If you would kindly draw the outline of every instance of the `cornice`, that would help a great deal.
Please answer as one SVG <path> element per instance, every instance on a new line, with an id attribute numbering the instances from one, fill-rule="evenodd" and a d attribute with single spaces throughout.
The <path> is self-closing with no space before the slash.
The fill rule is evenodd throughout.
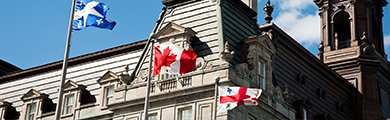
<path id="1" fill-rule="evenodd" d="M 114 55 L 132 51 L 137 50 L 142 50 L 146 43 L 146 40 L 141 41 L 119 46 L 92 53 L 79 56 L 72 58 L 69 59 L 68 66 L 73 66 L 78 64 L 87 62 L 112 56 Z M 43 73 L 48 71 L 57 70 L 62 68 L 62 64 L 63 60 L 43 65 L 28 69 L 15 73 L 9 75 L 3 76 L 0 77 L 0 83 L 3 83 L 29 76 L 30 76 Z"/>

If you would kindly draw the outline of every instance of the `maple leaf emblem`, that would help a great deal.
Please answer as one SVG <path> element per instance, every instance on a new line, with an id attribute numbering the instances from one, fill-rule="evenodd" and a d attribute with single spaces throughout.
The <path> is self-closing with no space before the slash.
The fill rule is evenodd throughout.
<path id="1" fill-rule="evenodd" d="M 171 67 L 171 65 L 175 60 L 176 62 L 176 56 L 178 56 L 174 54 L 168 55 L 171 53 L 172 49 L 169 49 L 169 45 L 166 49 L 165 48 L 163 54 L 161 58 L 162 62 L 162 66 L 166 66 Z"/>
<path id="2" fill-rule="evenodd" d="M 153 76 L 158 75 L 156 74 L 160 73 L 161 69 L 162 66 L 166 66 L 171 67 L 171 64 L 176 61 L 176 57 L 178 56 L 174 54 L 170 54 L 172 50 L 172 49 L 169 48 L 169 45 L 167 48 L 163 49 L 163 52 L 161 52 L 159 48 L 160 48 L 160 46 L 156 46 L 158 47 L 155 47 L 155 58 L 154 67 L 155 67 L 154 69 Z"/>

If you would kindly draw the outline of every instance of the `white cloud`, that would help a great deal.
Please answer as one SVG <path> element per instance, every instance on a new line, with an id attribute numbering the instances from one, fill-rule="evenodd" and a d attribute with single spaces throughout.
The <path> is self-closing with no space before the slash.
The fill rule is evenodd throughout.
<path id="1" fill-rule="evenodd" d="M 320 19 L 318 15 L 316 14 L 304 14 L 300 11 L 295 9 L 289 9 L 291 10 L 286 10 L 279 13 L 274 22 L 281 28 L 284 30 L 291 36 L 296 40 L 301 43 L 305 42 L 309 44 L 307 45 L 311 45 L 314 43 L 319 43 L 320 41 Z"/>
<path id="2" fill-rule="evenodd" d="M 314 9 L 307 9 L 311 6 L 315 6 L 313 0 L 274 0 L 270 2 L 276 3 L 275 5 L 275 9 L 279 9 L 281 10 L 275 18 L 274 21 L 275 25 L 276 24 L 292 37 L 297 41 L 301 43 L 305 44 L 306 47 L 310 47 L 310 45 L 317 45 L 320 41 L 320 19 L 318 15 L 318 11 L 314 13 Z"/>
<path id="3" fill-rule="evenodd" d="M 304 9 L 308 7 L 309 5 L 313 5 L 313 3 L 314 5 L 313 0 L 274 0 L 270 2 L 273 3 L 271 2 L 275 1 L 279 4 L 281 9 L 283 10 L 294 9 Z"/>
<path id="4" fill-rule="evenodd" d="M 389 34 L 385 36 L 384 37 L 384 44 L 385 46 L 389 46 L 390 44 L 390 34 Z"/>

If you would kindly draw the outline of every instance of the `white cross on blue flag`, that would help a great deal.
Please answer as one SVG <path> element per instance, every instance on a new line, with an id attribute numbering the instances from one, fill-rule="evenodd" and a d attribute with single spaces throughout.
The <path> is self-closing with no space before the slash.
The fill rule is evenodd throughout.
<path id="1" fill-rule="evenodd" d="M 75 8 L 74 21 L 72 29 L 74 31 L 82 30 L 89 26 L 93 26 L 112 30 L 116 24 L 116 22 L 111 20 L 108 18 L 106 18 L 106 13 L 109 8 L 108 6 L 103 3 L 98 2 L 94 1 L 91 1 L 77 0 L 76 6 Z"/>

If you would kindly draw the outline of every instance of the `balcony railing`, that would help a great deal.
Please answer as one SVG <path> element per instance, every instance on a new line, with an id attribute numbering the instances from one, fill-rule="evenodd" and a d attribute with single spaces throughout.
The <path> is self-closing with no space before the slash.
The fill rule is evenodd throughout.
<path id="1" fill-rule="evenodd" d="M 186 76 L 188 77 L 180 77 L 167 79 L 159 81 L 155 81 L 151 86 L 151 93 L 161 92 L 166 91 L 174 90 L 183 87 L 188 87 L 192 86 L 192 77 L 190 76 Z M 179 84 L 182 87 L 178 87 L 178 82 Z"/>

